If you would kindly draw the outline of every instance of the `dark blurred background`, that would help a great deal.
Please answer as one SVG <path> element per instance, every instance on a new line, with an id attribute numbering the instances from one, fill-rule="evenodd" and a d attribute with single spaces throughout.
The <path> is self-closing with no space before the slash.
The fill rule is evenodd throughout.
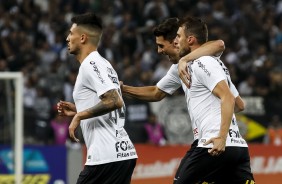
<path id="1" fill-rule="evenodd" d="M 68 54 L 65 40 L 71 24 L 70 19 L 73 15 L 93 11 L 102 17 L 105 27 L 99 50 L 102 55 L 109 60 L 117 71 L 120 79 L 126 84 L 135 86 L 154 85 L 165 75 L 171 64 L 165 57 L 158 55 L 152 28 L 167 17 L 181 17 L 188 15 L 200 17 L 207 22 L 209 30 L 209 40 L 221 39 L 225 41 L 226 48 L 220 59 L 228 66 L 233 81 L 241 95 L 247 103 L 246 111 L 242 113 L 238 119 L 243 122 L 241 127 L 243 133 L 250 131 L 256 132 L 261 131 L 259 135 L 246 137 L 249 142 L 270 143 L 270 139 L 266 137 L 268 128 L 274 126 L 281 127 L 282 102 L 282 1 L 276 0 L 152 0 L 0 0 L 0 72 L 7 71 L 21 71 L 24 76 L 24 124 L 25 144 L 65 144 L 68 139 L 67 135 L 69 119 L 56 116 L 56 103 L 60 100 L 73 101 L 72 92 L 79 66 L 74 57 Z M 152 104 L 139 101 L 126 99 L 127 111 L 127 118 L 126 129 L 135 143 L 144 143 L 148 141 L 144 124 L 148 122 L 153 112 Z M 0 143 L 5 144 L 11 142 L 11 113 L 6 104 L 11 104 L 9 96 L 13 96 L 13 84 L 0 79 Z M 170 98 L 183 96 L 181 90 Z M 254 123 L 258 129 L 247 128 L 250 123 Z"/>

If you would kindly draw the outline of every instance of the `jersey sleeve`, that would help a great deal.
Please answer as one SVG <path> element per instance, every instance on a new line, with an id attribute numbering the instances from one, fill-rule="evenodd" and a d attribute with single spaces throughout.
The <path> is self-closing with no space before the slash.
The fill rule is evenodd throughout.
<path id="1" fill-rule="evenodd" d="M 113 84 L 113 82 L 109 77 L 107 71 L 107 67 L 101 64 L 102 65 L 97 64 L 95 61 L 91 61 L 91 62 L 83 64 L 82 66 L 84 78 L 85 80 L 83 81 L 85 85 L 86 86 L 96 92 L 99 97 L 108 91 L 113 89 L 117 89 L 118 88 L 117 86 Z"/>
<path id="2" fill-rule="evenodd" d="M 169 94 L 173 94 L 180 86 L 181 88 L 181 83 L 180 79 L 178 75 L 178 65 L 175 64 L 171 66 L 171 67 L 165 76 L 157 83 L 157 87 L 163 91 Z"/>
<path id="3" fill-rule="evenodd" d="M 195 66 L 193 68 L 195 74 L 200 83 L 201 83 L 205 86 L 211 91 L 213 91 L 213 90 L 217 84 L 218 83 L 223 80 L 225 80 L 227 79 L 225 74 L 222 68 L 216 60 L 212 57 L 208 56 L 204 56 L 196 60 Z"/>

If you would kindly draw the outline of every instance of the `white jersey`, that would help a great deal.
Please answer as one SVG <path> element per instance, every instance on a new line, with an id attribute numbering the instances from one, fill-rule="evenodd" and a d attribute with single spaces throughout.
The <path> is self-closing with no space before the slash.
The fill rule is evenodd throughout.
<path id="1" fill-rule="evenodd" d="M 81 120 L 80 124 L 87 149 L 87 157 L 85 165 L 96 165 L 130 159 L 137 158 L 136 151 L 124 128 L 125 116 L 125 107 L 122 108 L 102 116 Z M 99 97 L 111 89 L 115 89 L 120 90 L 119 80 L 117 74 L 109 62 L 105 59 L 96 51 L 94 51 L 87 56 L 81 64 L 73 92 L 73 96 L 78 113 L 94 106 L 101 101 Z"/>
<path id="2" fill-rule="evenodd" d="M 204 143 L 211 138 L 219 135 L 220 126 L 221 122 L 221 100 L 212 93 L 213 90 L 219 81 L 225 80 L 228 84 L 234 96 L 236 97 L 238 96 L 238 92 L 232 83 L 230 77 L 228 70 L 224 65 L 218 58 L 214 58 L 209 56 L 204 56 L 190 63 L 189 63 L 188 67 L 191 75 L 191 79 L 192 83 L 190 89 L 190 99 L 188 104 L 188 108 L 193 125 L 193 127 L 197 127 L 197 131 L 199 140 L 198 147 L 204 147 L 211 148 L 212 144 L 204 146 Z M 236 120 L 234 113 L 228 134 L 226 144 L 228 146 L 247 147 L 246 141 L 241 137 L 238 126 Z"/>

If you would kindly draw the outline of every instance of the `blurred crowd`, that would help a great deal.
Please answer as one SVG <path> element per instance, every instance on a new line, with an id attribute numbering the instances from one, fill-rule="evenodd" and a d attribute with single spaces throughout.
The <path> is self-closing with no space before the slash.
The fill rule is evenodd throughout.
<path id="1" fill-rule="evenodd" d="M 273 116 L 281 116 L 282 106 L 282 0 L 141 0 L 0 0 L 0 71 L 21 71 L 24 76 L 24 103 L 25 143 L 62 143 L 57 134 L 67 140 L 68 129 L 66 125 L 70 120 L 65 118 L 57 117 L 56 104 L 59 100 L 73 101 L 72 92 L 79 66 L 74 57 L 68 54 L 65 40 L 71 24 L 70 20 L 73 15 L 90 11 L 95 12 L 102 17 L 105 26 L 103 36 L 98 51 L 111 62 L 118 73 L 119 77 L 125 84 L 137 86 L 153 85 L 165 75 L 171 64 L 164 56 L 158 55 L 152 30 L 154 26 L 167 17 L 182 17 L 189 15 L 200 17 L 207 23 L 209 30 L 209 40 L 220 39 L 224 40 L 226 49 L 220 59 L 228 66 L 234 83 L 242 96 L 258 96 L 263 97 L 267 116 L 270 122 Z M 147 103 L 133 100 L 127 100 L 129 128 L 133 131 L 136 126 L 141 126 L 148 121 L 151 109 Z M 0 130 L 7 133 L 9 129 L 6 104 L 8 99 L 6 95 L 12 95 L 6 90 L 7 84 L 0 80 Z M 144 136 L 144 140 L 139 138 L 134 142 L 146 142 L 145 129 L 144 132 L 135 132 L 140 137 Z M 5 138 L 1 136 L 0 143 L 6 142 Z"/>

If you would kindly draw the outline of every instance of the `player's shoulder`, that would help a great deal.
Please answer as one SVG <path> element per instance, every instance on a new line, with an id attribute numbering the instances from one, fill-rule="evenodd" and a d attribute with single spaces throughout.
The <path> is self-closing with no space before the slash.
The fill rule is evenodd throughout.
<path id="1" fill-rule="evenodd" d="M 177 74 L 178 76 L 178 64 L 172 64 L 167 73 Z"/>
<path id="2" fill-rule="evenodd" d="M 218 67 L 220 62 L 219 61 L 217 57 L 209 56 L 203 56 L 199 58 L 193 61 L 195 62 L 193 63 L 197 64 L 194 66 L 198 66 L 201 67 L 202 65 L 206 65 L 208 67 Z"/>
<path id="3" fill-rule="evenodd" d="M 101 69 L 107 67 L 109 62 L 108 63 L 106 59 L 105 61 L 102 57 L 88 57 L 82 62 L 81 67 L 82 67 L 86 69 L 86 68 L 91 69 L 89 68 L 96 70 L 100 68 Z"/>
<path id="4" fill-rule="evenodd" d="M 197 73 L 197 71 L 201 72 L 203 71 L 209 75 L 215 70 L 217 70 L 218 67 L 219 69 L 219 63 L 217 59 L 217 58 L 210 56 L 203 56 L 193 61 L 193 65 L 192 67 L 193 71 Z"/>
<path id="5" fill-rule="evenodd" d="M 178 69 L 178 64 L 172 64 L 169 70 L 174 70 Z"/>
<path id="6" fill-rule="evenodd" d="M 216 57 L 212 56 L 202 56 L 195 60 L 197 62 L 202 62 L 203 63 L 211 61 L 215 61 L 218 59 Z"/>

